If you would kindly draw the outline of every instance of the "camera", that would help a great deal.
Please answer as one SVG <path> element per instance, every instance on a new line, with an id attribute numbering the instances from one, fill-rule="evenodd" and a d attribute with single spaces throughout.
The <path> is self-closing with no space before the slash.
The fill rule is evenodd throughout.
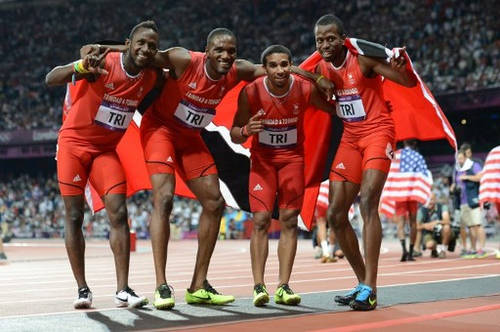
<path id="1" fill-rule="evenodd" d="M 455 209 L 459 209 L 461 204 L 461 187 L 458 186 L 457 185 L 452 193 L 453 203 L 453 205 Z"/>
<path id="2" fill-rule="evenodd" d="M 456 244 L 456 241 L 460 233 L 460 225 L 453 222 L 450 226 L 450 235 L 448 243 L 448 251 L 450 252 L 454 252 Z M 442 233 L 443 225 L 441 224 L 436 224 L 433 229 L 433 233 L 432 237 L 438 244 L 442 244 Z"/>

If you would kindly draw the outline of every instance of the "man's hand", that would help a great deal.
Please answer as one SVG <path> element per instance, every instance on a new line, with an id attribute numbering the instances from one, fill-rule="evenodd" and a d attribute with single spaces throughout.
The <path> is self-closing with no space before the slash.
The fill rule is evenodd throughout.
<path id="1" fill-rule="evenodd" d="M 106 75 L 109 73 L 103 68 L 101 68 L 101 64 L 102 62 L 110 51 L 110 49 L 106 49 L 104 52 L 98 55 L 93 54 L 89 54 L 85 56 L 82 60 L 82 65 L 84 69 L 91 73 L 96 74 Z"/>
<path id="2" fill-rule="evenodd" d="M 402 47 L 404 48 L 398 48 L 394 49 L 394 54 L 392 58 L 391 56 L 390 63 L 392 68 L 397 71 L 402 72 L 406 71 L 406 59 L 405 55 L 406 51 L 406 47 Z"/>
<path id="3" fill-rule="evenodd" d="M 334 94 L 334 89 L 335 87 L 333 83 L 328 79 L 323 76 L 321 76 L 316 80 L 316 84 L 318 88 L 322 93 L 326 95 L 327 101 L 332 101 L 330 100 L 335 99 Z"/>
<path id="4" fill-rule="evenodd" d="M 423 226 L 425 230 L 429 231 L 433 231 L 434 228 L 434 224 L 429 223 L 425 223 Z"/>
<path id="5" fill-rule="evenodd" d="M 259 112 L 249 119 L 249 120 L 246 126 L 246 131 L 249 137 L 250 136 L 256 134 L 262 131 L 264 127 L 262 122 L 263 121 L 259 119 L 265 114 L 264 111 L 259 111 Z"/>
<path id="6" fill-rule="evenodd" d="M 465 174 L 461 175 L 460 174 L 459 178 L 461 181 L 470 180 L 470 176 Z"/>
<path id="7" fill-rule="evenodd" d="M 100 54 L 105 52 L 106 48 L 98 44 L 89 44 L 82 46 L 80 50 L 80 57 L 83 59 L 85 56 L 90 55 L 100 55 Z"/>

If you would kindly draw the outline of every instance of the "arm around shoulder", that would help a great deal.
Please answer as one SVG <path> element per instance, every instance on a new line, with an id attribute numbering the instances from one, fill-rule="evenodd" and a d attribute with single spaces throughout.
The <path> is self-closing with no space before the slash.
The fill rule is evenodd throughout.
<path id="1" fill-rule="evenodd" d="M 237 72 L 238 81 L 239 80 L 250 82 L 261 76 L 266 74 L 264 67 L 260 64 L 254 64 L 250 61 L 241 59 L 238 59 L 235 61 Z"/>
<path id="2" fill-rule="evenodd" d="M 311 104 L 316 107 L 322 110 L 331 114 L 336 114 L 336 108 L 335 103 L 334 103 L 327 101 L 326 96 L 319 92 L 318 87 L 317 89 L 315 85 L 312 85 L 310 101 Z"/>
<path id="3" fill-rule="evenodd" d="M 409 72 L 406 66 L 406 59 L 391 59 L 391 63 L 387 63 L 384 59 L 378 59 L 360 55 L 358 58 L 360 63 L 361 67 L 366 69 L 367 71 L 376 73 L 394 82 L 406 87 L 413 87 L 417 85 L 417 80 L 414 74 Z M 363 69 L 363 73 L 365 72 Z"/>
<path id="4" fill-rule="evenodd" d="M 154 66 L 161 68 L 166 68 L 170 70 L 171 74 L 174 78 L 178 78 L 182 75 L 189 64 L 191 60 L 191 56 L 188 50 L 184 48 L 180 47 L 173 47 L 166 50 L 162 50 L 157 52 L 154 59 Z"/>

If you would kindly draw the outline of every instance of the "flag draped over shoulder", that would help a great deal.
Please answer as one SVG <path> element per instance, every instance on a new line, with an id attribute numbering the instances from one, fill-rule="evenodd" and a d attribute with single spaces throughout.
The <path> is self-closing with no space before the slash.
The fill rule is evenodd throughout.
<path id="1" fill-rule="evenodd" d="M 430 198 L 433 180 L 431 172 L 428 169 L 424 159 L 421 154 L 409 148 L 405 148 L 396 151 L 394 159 L 391 163 L 390 169 L 381 197 L 381 202 L 380 211 L 390 217 L 394 215 L 395 202 L 416 201 L 425 204 Z"/>
<path id="2" fill-rule="evenodd" d="M 453 149 L 457 149 L 455 134 L 447 119 L 428 88 L 415 70 L 409 57 L 405 51 L 404 55 L 407 60 L 407 70 L 417 78 L 417 86 L 410 88 L 405 87 L 386 79 L 382 82 L 384 97 L 391 109 L 391 116 L 394 120 L 396 141 L 400 141 L 413 138 L 425 141 L 429 140 L 446 139 Z M 381 45 L 354 38 L 349 38 L 345 40 L 345 45 L 351 53 L 389 60 L 393 56 L 398 56 L 401 49 L 397 48 L 391 50 Z M 317 147 L 317 141 L 309 140 L 306 132 L 305 148 L 307 149 L 309 144 L 314 145 L 320 150 L 314 164 L 306 165 L 306 176 L 308 171 L 313 173 L 317 176 L 329 174 L 324 170 L 329 168 L 332 158 L 326 158 L 324 154 L 336 150 L 336 144 L 329 137 L 321 147 Z M 319 184 L 315 176 L 306 188 L 304 203 L 301 215 L 306 217 L 310 214 L 303 211 L 314 211 L 315 197 L 317 197 Z M 301 67 L 312 72 L 322 58 L 318 52 L 314 52 L 309 58 L 305 60 Z M 394 209 L 394 202 L 387 201 L 383 202 L 389 211 Z M 312 121 L 306 123 L 309 128 L 313 128 L 321 123 Z M 304 219 L 304 224 L 310 229 L 311 219 Z M 327 161 L 326 165 L 321 163 Z M 330 121 L 324 119 L 320 121 Z"/>
<path id="3" fill-rule="evenodd" d="M 242 146 L 231 142 L 229 132 L 237 106 L 237 98 L 245 83 L 241 83 L 228 92 L 217 108 L 216 115 L 212 123 L 202 131 L 202 136 L 214 158 L 219 174 L 221 190 L 227 205 L 249 211 L 248 194 L 248 177 L 250 168 L 248 142 Z M 390 101 L 396 128 L 396 140 L 415 138 L 421 140 L 448 139 L 452 147 L 456 149 L 454 133 L 444 115 L 429 91 L 413 69 L 411 61 L 408 61 L 408 68 L 418 77 L 418 85 L 413 88 L 402 87 L 385 79 L 383 83 L 384 95 Z M 311 107 L 305 113 L 304 123 L 305 137 L 304 147 L 305 159 L 305 186 L 304 203 L 299 220 L 306 228 L 310 228 L 314 215 L 314 210 L 319 190 L 319 184 L 329 176 L 329 169 L 335 153 L 340 135 L 335 129 L 339 127 L 337 119 L 333 121 L 331 115 Z M 139 134 L 140 119 L 135 118 L 118 146 L 117 151 L 126 173 L 128 185 L 128 196 L 139 190 L 152 188 L 146 169 Z M 389 50 L 382 46 L 357 39 L 347 39 L 345 44 L 352 53 L 387 59 L 399 50 Z M 306 70 L 313 72 L 321 57 L 316 51 L 299 66 Z M 175 193 L 182 196 L 194 197 L 182 180 L 177 176 L 176 189 Z M 93 210 L 102 209 L 102 203 L 94 202 Z"/>
<path id="4" fill-rule="evenodd" d="M 484 167 L 482 171 L 482 176 L 480 181 L 479 198 L 480 202 L 483 203 L 487 202 L 494 203 L 500 203 L 500 146 L 497 146 L 489 152 L 485 162 Z"/>
<path id="5" fill-rule="evenodd" d="M 422 80 L 414 68 L 410 58 L 405 51 L 404 55 L 407 61 L 406 67 L 408 71 L 414 75 L 417 80 L 417 85 L 411 88 L 405 87 L 389 80 L 385 79 L 382 86 L 385 100 L 388 102 L 392 110 L 391 115 L 395 124 L 396 141 L 400 141 L 413 138 L 424 141 L 432 140 L 447 139 L 452 148 L 457 149 L 457 145 L 455 135 L 453 130 L 440 107 L 427 86 Z M 381 45 L 354 38 L 347 38 L 345 44 L 346 47 L 355 54 L 381 58 L 387 60 L 394 56 L 399 56 L 400 48 L 395 48 L 391 50 Z"/>

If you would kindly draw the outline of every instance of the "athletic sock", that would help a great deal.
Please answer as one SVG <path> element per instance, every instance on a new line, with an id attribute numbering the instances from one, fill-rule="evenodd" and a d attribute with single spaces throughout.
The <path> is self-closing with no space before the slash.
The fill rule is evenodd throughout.
<path id="1" fill-rule="evenodd" d="M 406 239 L 402 239 L 400 240 L 403 252 L 407 252 L 406 247 Z"/>
<path id="2" fill-rule="evenodd" d="M 334 255 L 334 247 L 336 247 L 332 244 L 329 244 L 328 246 L 328 250 L 330 257 L 333 257 Z"/>
<path id="3" fill-rule="evenodd" d="M 324 256 L 328 256 L 329 251 L 328 242 L 326 240 L 322 240 L 324 241 L 321 241 L 322 254 Z"/>

